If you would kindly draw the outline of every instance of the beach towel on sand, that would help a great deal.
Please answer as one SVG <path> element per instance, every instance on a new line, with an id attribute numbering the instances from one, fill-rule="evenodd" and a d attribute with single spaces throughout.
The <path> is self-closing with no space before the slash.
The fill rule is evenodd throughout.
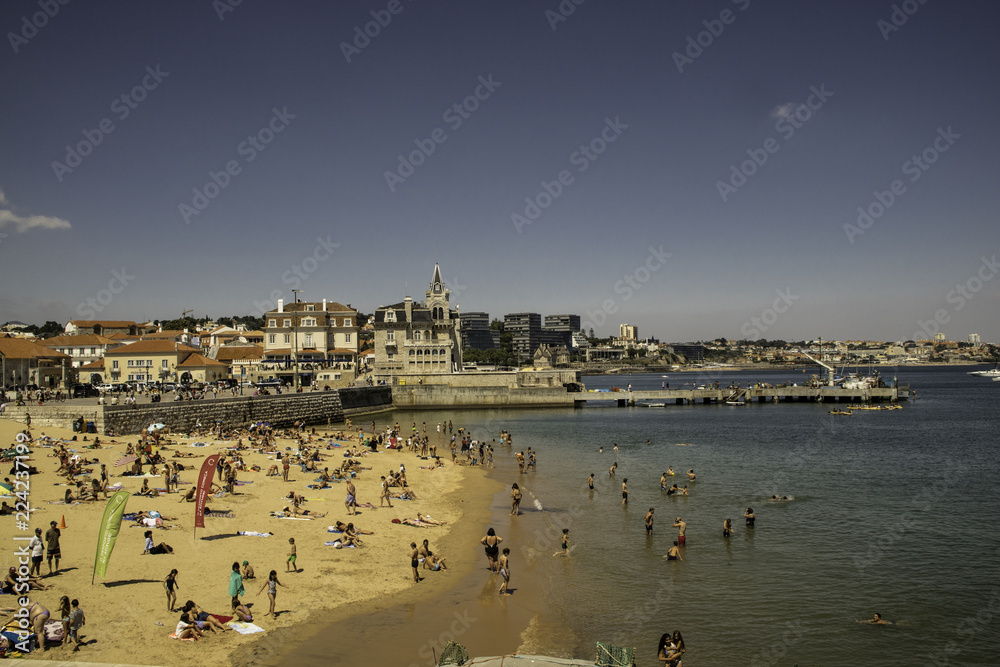
<path id="1" fill-rule="evenodd" d="M 352 545 L 344 545 L 339 539 L 334 541 L 328 541 L 324 543 L 327 546 L 332 546 L 335 548 L 356 548 L 356 545 L 350 544 Z"/>
<path id="2" fill-rule="evenodd" d="M 233 621 L 226 624 L 232 629 L 243 635 L 264 632 L 264 629 L 252 623 Z"/>
<path id="3" fill-rule="evenodd" d="M 191 641 L 191 642 L 195 641 L 195 638 L 191 637 L 184 638 L 182 639 L 178 637 L 175 633 L 170 633 L 169 638 L 177 640 L 178 639 L 182 641 Z"/>
<path id="4" fill-rule="evenodd" d="M 269 537 L 273 535 L 273 533 L 265 533 L 254 531 L 238 531 L 236 535 L 246 536 Z"/>

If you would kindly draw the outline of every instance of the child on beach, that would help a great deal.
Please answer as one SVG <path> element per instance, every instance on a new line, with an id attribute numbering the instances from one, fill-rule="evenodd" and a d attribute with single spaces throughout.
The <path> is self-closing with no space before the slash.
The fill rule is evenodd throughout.
<path id="1" fill-rule="evenodd" d="M 269 611 L 265 616 L 265 617 L 269 616 L 276 617 L 275 609 L 276 595 L 276 589 L 278 585 L 283 586 L 277 578 L 277 574 L 275 570 L 271 570 L 268 579 L 264 584 L 258 594 L 259 595 L 266 587 L 268 590 L 268 596 L 270 604 Z"/>
<path id="2" fill-rule="evenodd" d="M 72 599 L 72 610 L 69 616 L 69 641 L 75 645 L 73 651 L 79 651 L 80 639 L 79 630 L 85 623 L 85 615 L 83 611 L 79 606 L 79 601 L 76 599 Z"/>
<path id="3" fill-rule="evenodd" d="M 510 577 L 510 571 L 509 560 L 510 548 L 504 548 L 499 559 L 500 568 L 499 572 L 503 580 L 499 590 L 499 595 L 509 595 L 508 588 Z"/>
<path id="4" fill-rule="evenodd" d="M 562 531 L 563 534 L 561 540 L 561 550 L 552 555 L 557 556 L 567 556 L 568 558 L 570 552 L 569 547 L 569 542 L 570 540 L 568 536 L 569 530 L 568 528 L 564 528 Z"/>
<path id="5" fill-rule="evenodd" d="M 297 555 L 294 538 L 289 538 L 290 549 L 288 554 L 288 558 L 286 564 L 286 571 L 291 571 L 298 572 L 299 570 L 296 564 Z"/>
<path id="6" fill-rule="evenodd" d="M 179 587 L 176 581 L 176 577 L 178 573 L 178 569 L 172 569 L 164 581 L 164 585 L 166 592 L 168 607 L 169 612 L 175 612 L 176 595 L 176 591 Z"/>

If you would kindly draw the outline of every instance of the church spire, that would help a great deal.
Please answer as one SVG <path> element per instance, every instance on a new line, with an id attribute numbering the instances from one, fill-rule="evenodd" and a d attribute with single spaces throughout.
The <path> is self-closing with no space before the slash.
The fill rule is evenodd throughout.
<path id="1" fill-rule="evenodd" d="M 434 274 L 431 283 L 432 288 L 437 284 L 445 285 L 443 281 L 438 263 L 435 263 Z"/>

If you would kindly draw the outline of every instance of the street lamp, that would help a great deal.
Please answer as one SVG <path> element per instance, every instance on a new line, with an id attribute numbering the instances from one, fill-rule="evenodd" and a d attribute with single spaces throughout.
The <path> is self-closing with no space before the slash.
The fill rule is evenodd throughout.
<path id="1" fill-rule="evenodd" d="M 295 307 L 292 313 L 292 357 L 294 373 L 293 380 L 293 391 L 297 392 L 299 388 L 299 378 L 297 352 L 297 338 L 296 317 L 298 300 L 298 296 L 301 290 L 293 289 Z"/>

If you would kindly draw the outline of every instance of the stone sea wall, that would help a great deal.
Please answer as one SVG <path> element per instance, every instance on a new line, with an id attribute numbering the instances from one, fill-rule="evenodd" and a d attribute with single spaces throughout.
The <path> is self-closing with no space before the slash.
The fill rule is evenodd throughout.
<path id="1" fill-rule="evenodd" d="M 297 420 L 303 420 L 308 424 L 340 423 L 346 416 L 392 408 L 392 395 L 390 387 L 363 387 L 327 391 L 257 397 L 248 396 L 190 401 L 143 403 L 135 405 L 98 405 L 78 403 L 71 407 L 53 405 L 16 408 L 8 407 L 3 417 L 24 423 L 30 411 L 33 430 L 52 426 L 70 429 L 73 421 L 81 416 L 96 423 L 98 433 L 104 434 L 111 429 L 119 435 L 135 434 L 155 423 L 163 423 L 171 432 L 189 432 L 200 422 L 205 428 L 220 423 L 226 428 L 238 428 L 257 421 L 266 421 L 277 427 L 289 426 Z"/>

